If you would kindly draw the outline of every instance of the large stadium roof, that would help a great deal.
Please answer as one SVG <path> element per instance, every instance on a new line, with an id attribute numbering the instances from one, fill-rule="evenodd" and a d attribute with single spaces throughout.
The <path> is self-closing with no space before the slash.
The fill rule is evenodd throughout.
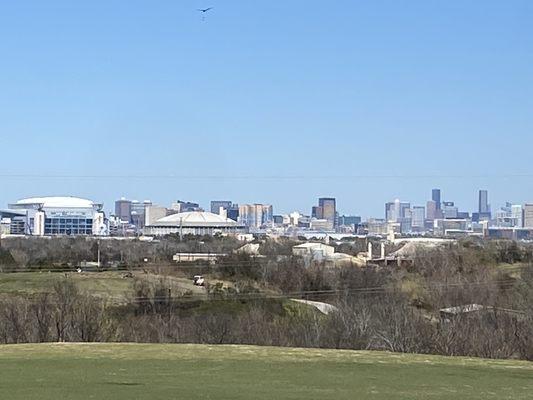
<path id="1" fill-rule="evenodd" d="M 75 197 L 61 196 L 56 196 L 52 197 L 39 197 L 29 198 L 23 199 L 18 201 L 12 205 L 18 208 L 25 206 L 29 206 L 37 204 L 42 205 L 43 208 L 91 208 L 98 204 L 96 204 L 89 200 Z"/>
<path id="2" fill-rule="evenodd" d="M 152 225 L 161 226 L 181 226 L 186 227 L 219 226 L 238 226 L 239 224 L 233 220 L 214 213 L 195 211 L 193 212 L 187 212 L 174 214 L 160 219 L 153 223 Z"/>

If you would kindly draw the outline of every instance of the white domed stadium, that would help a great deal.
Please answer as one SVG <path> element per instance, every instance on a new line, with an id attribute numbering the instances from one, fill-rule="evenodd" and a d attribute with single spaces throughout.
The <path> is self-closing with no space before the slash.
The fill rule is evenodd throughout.
<path id="1" fill-rule="evenodd" d="M 152 224 L 145 227 L 145 234 L 150 235 L 159 236 L 176 233 L 183 235 L 213 235 L 217 233 L 241 233 L 246 232 L 246 227 L 233 220 L 217 214 L 201 211 L 187 212 L 179 213 L 167 216 L 156 221 Z"/>
<path id="2" fill-rule="evenodd" d="M 105 216 L 102 210 L 103 204 L 82 198 L 63 196 L 53 196 L 49 197 L 36 197 L 23 199 L 9 205 L 9 209 L 25 214 L 25 234 L 40 236 L 59 235 L 105 235 L 107 231 L 105 223 Z"/>
<path id="3" fill-rule="evenodd" d="M 54 197 L 42 197 L 30 198 L 19 200 L 10 206 L 21 208 L 34 208 L 34 206 L 42 208 L 89 208 L 100 207 L 103 205 L 94 203 L 90 200 L 75 197 L 59 196 Z"/>

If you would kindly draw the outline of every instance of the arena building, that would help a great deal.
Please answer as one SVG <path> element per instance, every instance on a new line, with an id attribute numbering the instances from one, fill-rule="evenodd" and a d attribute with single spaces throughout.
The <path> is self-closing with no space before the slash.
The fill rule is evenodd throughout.
<path id="1" fill-rule="evenodd" d="M 107 235 L 107 229 L 105 215 L 102 210 L 103 204 L 80 198 L 72 197 L 40 197 L 36 198 L 29 198 L 20 200 L 8 206 L 9 210 L 14 213 L 18 214 L 18 222 L 22 217 L 24 224 L 24 234 L 38 236 L 65 235 Z"/>
<path id="2" fill-rule="evenodd" d="M 244 233 L 248 230 L 244 225 L 237 222 L 222 215 L 201 211 L 194 211 L 192 212 L 187 212 L 170 215 L 157 220 L 151 224 L 145 227 L 144 232 L 147 235 L 160 236 L 169 234 L 192 235 L 213 235 L 217 233 Z"/>

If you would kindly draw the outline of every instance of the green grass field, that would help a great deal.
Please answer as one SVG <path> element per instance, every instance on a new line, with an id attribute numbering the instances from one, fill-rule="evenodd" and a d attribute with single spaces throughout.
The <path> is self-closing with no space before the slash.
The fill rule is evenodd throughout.
<path id="1" fill-rule="evenodd" d="M 18 400 L 76 399 L 162 399 L 377 399 L 530 399 L 533 395 L 533 363 L 513 361 L 503 361 L 365 352 L 234 346 L 106 344 L 41 344 L 37 345 L 0 345 L 0 399 Z"/>
<path id="2" fill-rule="evenodd" d="M 81 292 L 99 297 L 121 300 L 124 300 L 134 295 L 133 288 L 133 279 L 129 278 L 123 278 L 125 272 L 85 272 L 81 274 L 72 272 L 67 275 L 76 285 Z M 58 281 L 65 278 L 64 273 L 48 272 L 37 272 L 0 273 L 0 296 L 17 294 L 24 295 L 30 295 L 38 293 L 53 292 L 54 284 Z M 148 275 L 136 272 L 135 275 L 148 280 L 153 280 L 164 279 L 169 286 L 177 293 L 190 291 L 197 295 L 205 293 L 203 289 L 194 286 L 191 279 L 168 276 L 162 276 L 151 274 Z"/>
<path id="3" fill-rule="evenodd" d="M 52 292 L 55 283 L 60 280 L 65 278 L 64 273 L 32 272 L 23 272 L 21 273 L 4 273 L 0 274 L 0 293 L 5 294 L 31 294 L 47 292 Z M 80 290 L 98 295 L 114 295 L 123 296 L 132 291 L 133 288 L 131 279 L 122 279 L 120 273 L 110 272 L 98 273 L 94 273 L 84 274 L 70 273 L 69 277 L 76 283 Z"/>

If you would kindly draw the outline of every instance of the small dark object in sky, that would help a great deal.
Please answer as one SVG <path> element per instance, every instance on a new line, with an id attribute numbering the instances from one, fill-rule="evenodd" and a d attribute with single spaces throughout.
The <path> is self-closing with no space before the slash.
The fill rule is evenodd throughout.
<path id="1" fill-rule="evenodd" d="M 209 7 L 209 8 L 202 9 L 198 9 L 196 10 L 202 13 L 202 20 L 205 21 L 205 16 L 207 12 L 213 9 L 213 7 Z"/>

